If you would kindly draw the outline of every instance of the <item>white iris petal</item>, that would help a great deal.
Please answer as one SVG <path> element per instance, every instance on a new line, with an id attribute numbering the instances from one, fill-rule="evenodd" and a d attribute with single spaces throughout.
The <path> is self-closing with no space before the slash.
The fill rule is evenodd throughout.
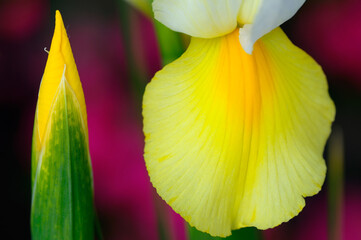
<path id="1" fill-rule="evenodd" d="M 239 10 L 238 17 L 238 22 L 240 25 L 247 24 L 251 24 L 255 18 L 256 15 L 259 9 L 259 6 L 262 4 L 263 0 L 243 0 Z"/>
<path id="2" fill-rule="evenodd" d="M 243 48 L 247 53 L 251 54 L 253 50 L 253 46 L 256 41 L 263 36 L 282 24 L 293 16 L 303 4 L 306 0 L 263 0 L 259 7 L 258 13 L 256 15 L 253 23 L 249 24 L 245 24 L 239 31 L 239 36 L 240 42 Z M 245 0 L 248 1 L 254 1 L 252 0 Z M 242 11 L 239 12 L 242 13 Z M 237 18 L 240 19 L 240 17 Z"/>
<path id="3" fill-rule="evenodd" d="M 218 37 L 232 32 L 237 26 L 237 18 L 242 0 L 154 0 L 153 7 L 155 18 L 169 28 L 175 31 L 184 33 L 194 37 L 209 38 Z"/>

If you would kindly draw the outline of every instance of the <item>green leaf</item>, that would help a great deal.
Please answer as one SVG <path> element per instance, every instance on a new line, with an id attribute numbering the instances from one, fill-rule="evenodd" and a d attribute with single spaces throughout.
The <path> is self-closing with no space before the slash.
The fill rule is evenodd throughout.
<path id="1" fill-rule="evenodd" d="M 152 1 L 150 0 L 124 0 L 133 6 L 145 15 L 149 17 L 152 17 L 153 13 L 152 12 Z"/>
<path id="2" fill-rule="evenodd" d="M 189 240 L 261 240 L 262 238 L 261 234 L 260 233 L 256 228 L 252 227 L 243 228 L 233 231 L 231 236 L 225 238 L 219 237 L 214 237 L 206 233 L 199 231 L 195 228 L 188 225 L 188 228 Z"/>
<path id="3" fill-rule="evenodd" d="M 45 134 L 40 145 L 37 123 L 37 119 L 35 119 L 32 154 L 32 184 L 33 182 L 31 217 L 31 226 L 32 238 L 44 240 L 49 239 L 75 240 L 84 239 L 94 239 L 94 218 L 93 195 L 92 176 L 88 143 L 87 130 L 81 115 L 80 106 L 74 93 L 64 76 L 63 77 L 53 103 Z"/>
<path id="4" fill-rule="evenodd" d="M 163 66 L 167 65 L 167 64 L 172 62 L 182 55 L 184 52 L 185 48 L 181 38 L 180 34 L 171 30 L 165 26 L 161 23 L 154 19 L 153 18 L 153 22 L 158 42 Z"/>

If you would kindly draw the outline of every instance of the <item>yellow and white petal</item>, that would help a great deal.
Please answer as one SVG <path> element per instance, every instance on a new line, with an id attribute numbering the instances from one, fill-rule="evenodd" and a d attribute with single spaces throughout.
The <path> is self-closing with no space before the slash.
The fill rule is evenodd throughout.
<path id="1" fill-rule="evenodd" d="M 314 195 L 321 189 L 325 176 L 326 167 L 322 155 L 335 113 L 334 105 L 328 94 L 327 82 L 320 66 L 309 56 L 291 43 L 281 29 L 277 28 L 255 44 L 253 55 L 246 54 L 239 43 L 237 30 L 223 37 L 212 39 L 192 38 L 189 48 L 181 57 L 157 73 L 146 89 L 143 102 L 145 145 L 144 156 L 151 181 L 162 198 L 191 225 L 214 236 L 226 236 L 231 234 L 231 230 L 247 226 L 255 226 L 261 229 L 271 228 L 288 220 L 299 213 L 305 204 L 304 197 Z"/>
<path id="2" fill-rule="evenodd" d="M 221 36 L 231 32 L 237 27 L 237 16 L 242 0 L 221 0 L 223 1 L 215 0 L 154 0 L 153 5 L 154 16 L 159 21 L 171 29 L 180 32 L 196 37 L 207 38 L 211 38 Z"/>
<path id="3" fill-rule="evenodd" d="M 254 43 L 263 36 L 282 24 L 293 16 L 303 4 L 306 0 L 244 0 L 241 8 L 239 13 L 238 20 L 240 24 L 244 24 L 242 28 L 240 28 L 239 33 L 239 38 L 242 46 L 247 53 L 251 54 L 252 52 Z M 258 10 L 254 9 L 258 8 Z"/>
<path id="4" fill-rule="evenodd" d="M 64 73 L 65 78 L 73 90 L 79 102 L 82 115 L 87 131 L 87 118 L 85 101 L 81 83 L 80 80 L 73 56 L 71 48 L 60 12 L 56 11 L 55 29 L 47 62 L 41 84 L 39 92 L 37 107 L 37 117 L 39 136 L 40 143 L 42 142 L 45 132 L 53 103 Z M 64 66 L 66 66 L 66 71 L 64 72 Z"/>

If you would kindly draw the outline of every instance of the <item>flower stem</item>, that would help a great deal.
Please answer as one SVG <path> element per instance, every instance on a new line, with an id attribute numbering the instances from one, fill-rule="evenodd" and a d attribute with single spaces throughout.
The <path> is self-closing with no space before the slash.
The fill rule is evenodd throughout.
<path id="1" fill-rule="evenodd" d="M 343 176 L 344 154 L 343 131 L 339 128 L 335 128 L 329 143 L 329 151 L 328 184 L 328 240 L 342 240 L 342 216 L 343 208 L 342 210 L 343 202 Z"/>

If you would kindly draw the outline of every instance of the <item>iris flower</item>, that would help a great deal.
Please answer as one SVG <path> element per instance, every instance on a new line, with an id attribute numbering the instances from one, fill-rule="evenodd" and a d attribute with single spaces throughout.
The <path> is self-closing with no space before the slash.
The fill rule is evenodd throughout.
<path id="1" fill-rule="evenodd" d="M 279 26 L 295 14 L 305 0 L 154 0 L 153 7 L 155 18 L 172 30 L 185 33 L 192 37 L 189 47 L 182 56 L 159 71 L 146 87 L 143 103 L 145 146 L 144 156 L 151 181 L 162 198 L 191 225 L 214 236 L 227 236 L 231 234 L 231 230 L 249 226 L 265 229 L 274 227 L 296 216 L 305 205 L 304 197 L 314 195 L 320 191 L 325 178 L 326 166 L 322 155 L 335 113 L 335 107 L 329 96 L 326 78 L 320 66 L 307 54 L 292 44 Z"/>

